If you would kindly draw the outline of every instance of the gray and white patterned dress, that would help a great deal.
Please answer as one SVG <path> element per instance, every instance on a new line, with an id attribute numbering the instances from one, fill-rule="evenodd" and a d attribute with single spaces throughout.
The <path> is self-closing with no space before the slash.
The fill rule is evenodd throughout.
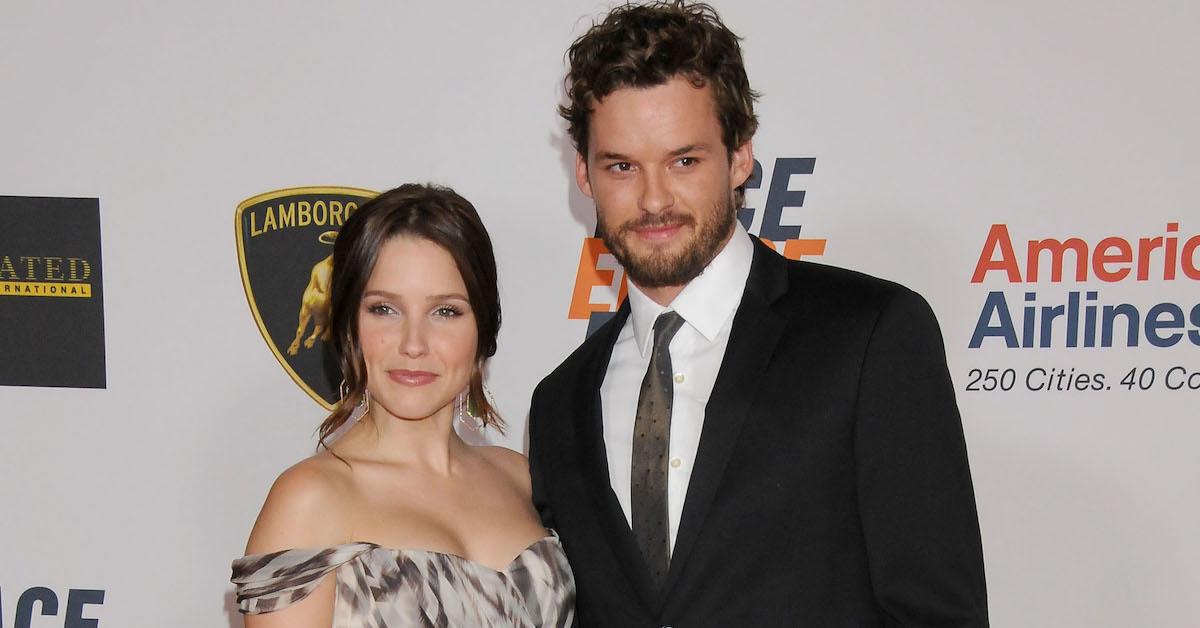
<path id="1" fill-rule="evenodd" d="M 307 597 L 328 573 L 336 573 L 336 595 L 332 628 L 471 627 L 566 627 L 574 624 L 575 588 L 573 577 L 557 536 L 549 535 L 531 544 L 500 572 L 456 555 L 426 550 L 392 549 L 365 542 L 350 543 L 322 549 L 293 549 L 238 558 L 232 564 L 239 611 L 250 614 L 272 612 Z"/>

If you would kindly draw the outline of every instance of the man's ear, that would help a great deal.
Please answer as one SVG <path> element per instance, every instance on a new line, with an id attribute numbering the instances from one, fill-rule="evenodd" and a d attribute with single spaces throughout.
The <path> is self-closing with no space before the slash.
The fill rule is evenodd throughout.
<path id="1" fill-rule="evenodd" d="M 731 189 L 736 188 L 744 184 L 753 172 L 754 163 L 752 145 L 752 141 L 748 140 L 733 151 L 730 157 L 730 179 Z"/>
<path id="2" fill-rule="evenodd" d="M 588 174 L 588 167 L 586 157 L 577 152 L 576 155 L 576 166 L 575 168 L 576 182 L 581 192 L 589 198 L 593 198 L 592 190 Z"/>

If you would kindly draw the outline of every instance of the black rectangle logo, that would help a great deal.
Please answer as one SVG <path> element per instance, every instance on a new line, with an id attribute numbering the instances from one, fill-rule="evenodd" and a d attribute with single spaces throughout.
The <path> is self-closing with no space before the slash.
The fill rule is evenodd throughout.
<path id="1" fill-rule="evenodd" d="M 98 199 L 0 196 L 0 385 L 106 388 L 106 381 L 101 237 Z"/>

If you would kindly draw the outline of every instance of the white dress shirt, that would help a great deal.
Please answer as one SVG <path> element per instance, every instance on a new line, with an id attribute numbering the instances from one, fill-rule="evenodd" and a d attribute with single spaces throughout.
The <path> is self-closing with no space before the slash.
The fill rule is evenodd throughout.
<path id="1" fill-rule="evenodd" d="M 667 490 L 669 544 L 673 548 L 702 430 L 706 407 L 725 353 L 734 317 L 748 278 L 753 255 L 753 245 L 739 223 L 730 240 L 698 277 L 687 284 L 668 307 L 659 306 L 630 281 L 628 294 L 631 312 L 617 338 L 601 389 L 603 432 L 611 485 L 631 526 L 631 469 L 634 426 L 640 388 L 651 358 L 654 322 L 663 311 L 673 310 L 686 321 L 671 341 L 670 351 L 674 377 L 673 403 L 670 433 Z"/>

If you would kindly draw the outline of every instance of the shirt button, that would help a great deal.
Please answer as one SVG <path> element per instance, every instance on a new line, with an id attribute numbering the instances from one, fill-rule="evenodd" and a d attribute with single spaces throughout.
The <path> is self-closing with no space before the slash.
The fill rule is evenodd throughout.
<path id="1" fill-rule="evenodd" d="M 669 463 L 672 468 L 679 468 L 681 465 L 681 460 L 678 458 L 672 458 Z"/>
<path id="2" fill-rule="evenodd" d="M 681 373 L 679 373 L 674 375 L 674 379 L 673 377 L 675 383 L 683 383 L 685 380 L 685 375 Z"/>

